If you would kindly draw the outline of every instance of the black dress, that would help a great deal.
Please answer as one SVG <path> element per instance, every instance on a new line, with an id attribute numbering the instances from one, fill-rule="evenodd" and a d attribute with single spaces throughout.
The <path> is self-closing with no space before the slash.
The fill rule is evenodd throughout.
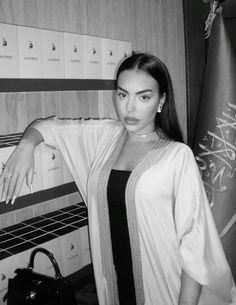
<path id="1" fill-rule="evenodd" d="M 125 201 L 125 191 L 127 182 L 131 172 L 122 170 L 112 170 L 109 178 L 107 191 L 111 233 L 112 247 L 114 262 L 117 275 L 119 297 L 120 305 L 135 305 L 136 303 L 133 275 L 131 253 L 130 243 L 127 220 Z"/>

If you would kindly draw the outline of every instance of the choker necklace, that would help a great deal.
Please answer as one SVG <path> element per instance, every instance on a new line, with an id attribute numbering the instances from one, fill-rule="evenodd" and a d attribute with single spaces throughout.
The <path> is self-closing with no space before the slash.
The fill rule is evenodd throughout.
<path id="1" fill-rule="evenodd" d="M 145 138 L 155 133 L 155 129 L 150 132 L 145 134 L 140 134 L 132 133 L 134 136 L 142 138 Z"/>

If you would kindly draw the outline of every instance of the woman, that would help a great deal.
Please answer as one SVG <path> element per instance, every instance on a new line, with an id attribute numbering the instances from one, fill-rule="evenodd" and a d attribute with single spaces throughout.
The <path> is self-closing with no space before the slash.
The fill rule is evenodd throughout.
<path id="1" fill-rule="evenodd" d="M 235 287 L 212 217 L 197 166 L 191 151 L 183 142 L 176 115 L 172 85 L 168 70 L 160 60 L 150 54 L 135 54 L 122 61 L 117 73 L 117 88 L 115 106 L 119 120 L 69 120 L 53 118 L 37 121 L 27 128 L 23 138 L 8 162 L 0 179 L 3 184 L 3 199 L 14 202 L 18 194 L 25 175 L 29 184 L 32 176 L 33 153 L 36 146 L 44 140 L 47 144 L 60 149 L 88 208 L 91 249 L 98 296 L 100 305 L 130 304 L 161 305 L 194 305 L 198 304 L 211 305 L 236 304 Z"/>

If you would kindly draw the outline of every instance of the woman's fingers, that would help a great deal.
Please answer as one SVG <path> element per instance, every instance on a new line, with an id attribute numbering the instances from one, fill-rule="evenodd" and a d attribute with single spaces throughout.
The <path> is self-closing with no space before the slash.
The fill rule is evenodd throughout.
<path id="1" fill-rule="evenodd" d="M 2 180 L 2 201 L 7 201 L 8 191 L 8 189 L 10 182 L 12 174 L 6 170 L 5 169 L 1 177 L 2 178 L 1 182 Z"/>
<path id="2" fill-rule="evenodd" d="M 4 172 L 2 172 L 0 176 L 0 185 L 1 195 L 0 193 L 1 197 L 0 198 L 2 197 L 2 188 L 4 180 L 5 179 Z"/>
<path id="3" fill-rule="evenodd" d="M 2 190 L 1 201 L 6 201 L 7 193 L 7 191 L 9 180 L 6 180 L 9 178 L 4 178 L 2 184 Z"/>
<path id="4" fill-rule="evenodd" d="M 32 185 L 33 181 L 34 168 L 35 167 L 31 166 L 26 176 L 26 183 L 30 191 L 30 193 L 33 193 Z"/>
<path id="5" fill-rule="evenodd" d="M 25 176 L 24 174 L 15 174 L 11 175 L 5 175 L 5 178 L 3 182 L 3 186 L 2 197 L 1 201 L 6 201 L 6 205 L 7 204 L 11 201 L 11 204 L 15 204 L 14 203 L 16 199 L 19 195 Z"/>
<path id="6" fill-rule="evenodd" d="M 1 201 L 6 201 L 7 204 L 11 199 L 12 199 L 16 185 L 18 179 L 18 175 L 19 174 L 10 172 L 11 171 L 4 170 L 3 175 L 2 173 L 0 183 L 2 184 L 2 188 Z"/>
<path id="7" fill-rule="evenodd" d="M 4 192 L 6 195 L 6 204 L 11 200 L 12 200 L 15 187 L 17 182 L 18 176 L 16 173 L 10 174 L 9 172 L 9 176 L 8 174 L 4 184 Z"/>
<path id="8" fill-rule="evenodd" d="M 20 175 L 17 177 L 17 181 L 16 179 L 15 184 L 11 199 L 11 204 L 15 204 L 14 203 L 16 199 L 19 195 L 20 191 L 22 187 L 23 182 L 25 177 L 24 175 Z"/>

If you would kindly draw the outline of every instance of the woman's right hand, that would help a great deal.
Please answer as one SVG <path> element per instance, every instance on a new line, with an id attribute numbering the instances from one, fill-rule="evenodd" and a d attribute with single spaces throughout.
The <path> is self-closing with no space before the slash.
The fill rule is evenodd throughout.
<path id="1" fill-rule="evenodd" d="M 10 200 L 13 205 L 20 192 L 24 180 L 26 177 L 26 183 L 30 189 L 32 184 L 34 168 L 34 150 L 35 146 L 31 143 L 22 139 L 21 141 L 9 158 L 0 177 L 0 195 L 1 201 L 6 201 L 6 205 Z"/>

